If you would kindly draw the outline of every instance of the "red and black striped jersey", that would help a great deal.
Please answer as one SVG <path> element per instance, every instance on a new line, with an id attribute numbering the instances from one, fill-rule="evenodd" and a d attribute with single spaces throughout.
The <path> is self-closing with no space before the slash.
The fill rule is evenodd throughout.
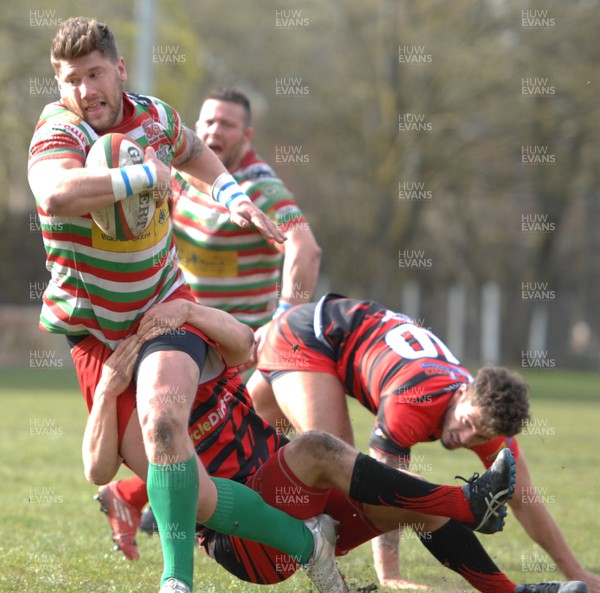
<path id="1" fill-rule="evenodd" d="M 443 418 L 452 395 L 459 386 L 472 381 L 472 376 L 437 336 L 405 315 L 390 310 L 374 301 L 353 299 L 330 293 L 317 302 L 294 307 L 275 320 L 259 358 L 258 368 L 265 371 L 310 370 L 335 373 L 344 386 L 345 391 L 377 416 L 370 442 L 373 448 L 388 454 L 408 457 L 412 446 L 418 443 L 436 440 L 440 437 Z M 494 439 L 480 456 L 486 464 L 490 448 L 496 447 Z"/>
<path id="2" fill-rule="evenodd" d="M 229 369 L 217 378 L 205 384 L 199 385 L 189 420 L 188 430 L 196 451 L 209 474 L 242 482 L 255 472 L 275 451 L 287 442 L 285 436 L 267 423 L 255 413 L 248 392 L 237 369 Z"/>

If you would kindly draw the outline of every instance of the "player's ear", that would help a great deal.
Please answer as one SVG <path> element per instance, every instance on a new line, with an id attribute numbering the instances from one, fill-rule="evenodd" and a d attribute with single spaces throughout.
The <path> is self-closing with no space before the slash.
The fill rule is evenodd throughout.
<path id="1" fill-rule="evenodd" d="M 125 61 L 124 57 L 121 56 L 117 61 L 116 65 L 120 80 L 124 83 L 127 79 L 127 74 Z"/>
<path id="2" fill-rule="evenodd" d="M 471 389 L 470 385 L 466 384 L 461 384 L 457 390 L 457 402 L 463 402 L 471 400 Z"/>
<path id="3" fill-rule="evenodd" d="M 244 137 L 245 141 L 249 142 L 253 139 L 254 135 L 254 128 L 253 128 L 249 126 L 245 128 Z"/>

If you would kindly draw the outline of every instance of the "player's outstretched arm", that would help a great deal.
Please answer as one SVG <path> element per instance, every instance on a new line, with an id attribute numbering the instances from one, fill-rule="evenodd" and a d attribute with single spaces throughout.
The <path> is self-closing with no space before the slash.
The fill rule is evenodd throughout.
<path id="1" fill-rule="evenodd" d="M 287 241 L 278 247 L 284 254 L 281 282 L 282 286 L 280 300 L 290 305 L 301 304 L 310 300 L 314 291 L 318 279 L 322 252 L 307 222 L 303 222 L 286 230 Z"/>
<path id="2" fill-rule="evenodd" d="M 187 323 L 199 329 L 210 339 L 217 343 L 220 347 L 222 356 L 228 366 L 238 366 L 247 360 L 251 354 L 254 346 L 254 335 L 251 329 L 226 312 L 181 299 L 169 301 L 157 304 L 150 308 L 142 318 L 138 329 L 137 334 L 143 342 Z"/>
<path id="3" fill-rule="evenodd" d="M 135 363 L 141 344 L 137 336 L 133 335 L 125 339 L 106 360 L 103 366 L 101 377 L 94 394 L 93 404 L 89 414 L 84 434 L 82 446 L 82 455 L 86 479 L 92 483 L 100 485 L 108 483 L 117 472 L 122 462 L 118 448 L 117 399 L 130 384 L 132 377 Z"/>
<path id="4" fill-rule="evenodd" d="M 585 570 L 581 565 L 569 547 L 559 527 L 546 507 L 541 497 L 536 494 L 522 450 L 516 460 L 516 473 L 515 494 L 509 504 L 515 516 L 531 539 L 543 548 L 555 562 L 565 576 L 570 580 L 580 580 L 586 582 L 592 592 L 600 593 L 600 576 Z"/>
<path id="5" fill-rule="evenodd" d="M 286 240 L 285 234 L 280 231 L 277 226 L 267 215 L 254 205 L 237 184 L 218 158 L 191 129 L 184 128 L 186 136 L 186 150 L 172 163 L 175 168 L 187 174 L 186 179 L 190 184 L 208 195 L 229 209 L 231 221 L 241 227 L 246 227 L 250 224 L 254 225 L 260 233 L 268 239 L 281 243 Z"/>

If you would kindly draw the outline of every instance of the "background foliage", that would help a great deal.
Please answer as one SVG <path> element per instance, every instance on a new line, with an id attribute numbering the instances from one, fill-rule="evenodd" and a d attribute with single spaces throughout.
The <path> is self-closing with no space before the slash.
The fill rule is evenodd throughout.
<path id="1" fill-rule="evenodd" d="M 32 304 L 27 289 L 33 281 L 47 282 L 41 243 L 24 169 L 31 132 L 43 105 L 57 97 L 48 58 L 50 42 L 58 21 L 77 14 L 94 15 L 113 27 L 134 80 L 138 58 L 149 60 L 154 81 L 153 93 L 171 102 L 193 126 L 203 94 L 215 85 L 237 84 L 250 94 L 255 108 L 256 146 L 294 190 L 325 252 L 321 288 L 378 300 L 393 308 L 408 311 L 446 336 L 448 293 L 458 285 L 465 291 L 467 336 L 461 356 L 479 362 L 481 290 L 490 281 L 501 287 L 501 359 L 515 365 L 528 344 L 535 314 L 546 320 L 545 352 L 556 364 L 598 369 L 600 316 L 596 303 L 600 288 L 599 112 L 598 89 L 600 13 L 597 0 L 477 0 L 408 2 L 393 0 L 255 0 L 157 1 L 154 34 L 137 18 L 135 2 L 64 0 L 19 2 L 6 0 L 0 25 L 0 119 L 2 124 L 0 178 L 4 190 L 0 207 L 0 302 Z M 549 164 L 524 164 L 522 153 L 532 147 L 552 157 Z M 400 131 L 399 117 L 421 117 L 428 131 Z M 409 308 L 403 291 L 414 284 L 420 288 L 418 310 Z M 400 183 L 421 188 L 426 197 L 407 199 L 400 195 Z M 280 155 L 287 150 L 300 154 L 302 162 L 287 163 Z M 139 35 L 153 42 L 141 57 L 136 44 Z M 545 289 L 531 298 L 523 298 L 523 287 Z M 408 63 L 406 56 L 420 52 L 425 61 Z M 141 82 L 132 80 L 129 88 L 140 91 Z"/>

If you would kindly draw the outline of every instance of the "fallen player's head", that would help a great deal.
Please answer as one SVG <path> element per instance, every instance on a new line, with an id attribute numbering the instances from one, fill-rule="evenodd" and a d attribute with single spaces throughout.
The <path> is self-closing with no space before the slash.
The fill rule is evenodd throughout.
<path id="1" fill-rule="evenodd" d="M 442 433 L 440 439 L 444 447 L 451 449 L 475 446 L 498 436 L 512 437 L 520 432 L 529 420 L 528 386 L 520 375 L 503 367 L 486 366 L 480 369 L 473 381 L 458 388 L 448 407 L 444 418 Z"/>
<path id="2" fill-rule="evenodd" d="M 529 387 L 520 375 L 503 367 L 485 366 L 479 370 L 473 382 L 468 385 L 466 396 L 470 398 L 473 404 L 481 409 L 482 428 L 488 433 L 510 437 L 519 433 L 530 419 L 528 393 Z"/>

